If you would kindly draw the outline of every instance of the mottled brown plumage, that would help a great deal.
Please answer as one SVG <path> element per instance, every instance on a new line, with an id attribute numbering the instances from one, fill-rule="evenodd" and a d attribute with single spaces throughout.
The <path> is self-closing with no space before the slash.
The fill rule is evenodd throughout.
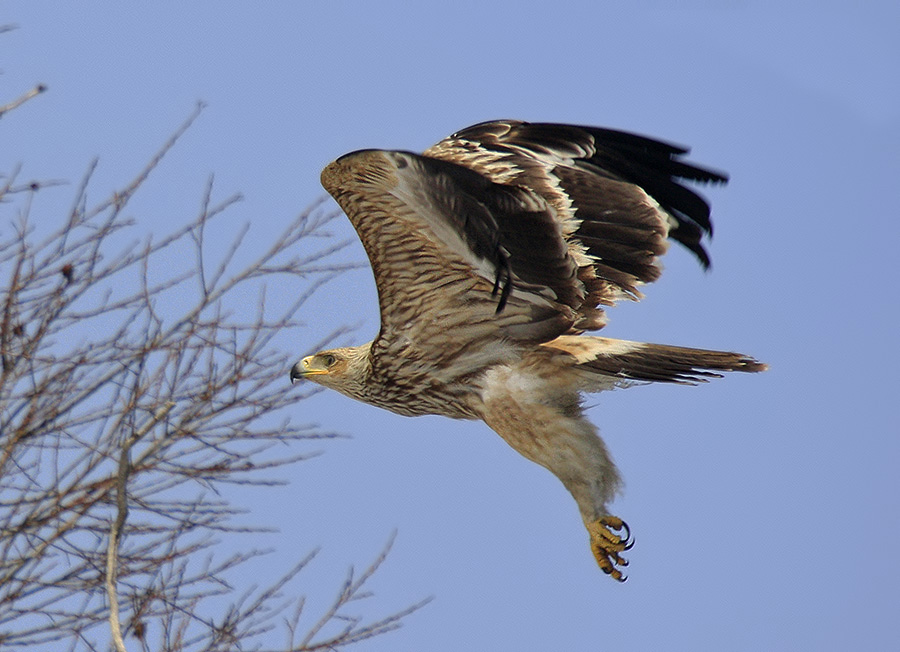
<path id="1" fill-rule="evenodd" d="M 324 169 L 321 180 L 357 229 L 372 266 L 379 297 L 382 330 L 370 344 L 320 352 L 295 364 L 290 376 L 309 379 L 359 400 L 408 416 L 431 414 L 484 421 L 521 454 L 552 471 L 573 495 L 590 536 L 591 548 L 602 570 L 621 581 L 622 552 L 629 547 L 627 526 L 606 509 L 621 484 L 619 474 L 594 426 L 582 416 L 581 395 L 645 380 L 693 384 L 727 371 L 760 371 L 766 366 L 741 354 L 624 341 L 583 335 L 606 324 L 603 307 L 622 299 L 641 299 L 640 286 L 659 277 L 658 257 L 666 251 L 670 237 L 688 247 L 705 267 L 710 261 L 700 239 L 711 231 L 708 203 L 681 181 L 725 182 L 726 176 L 681 161 L 687 150 L 640 136 L 606 129 L 509 121 L 481 123 L 452 135 L 420 155 L 398 151 L 364 150 L 345 155 Z"/>

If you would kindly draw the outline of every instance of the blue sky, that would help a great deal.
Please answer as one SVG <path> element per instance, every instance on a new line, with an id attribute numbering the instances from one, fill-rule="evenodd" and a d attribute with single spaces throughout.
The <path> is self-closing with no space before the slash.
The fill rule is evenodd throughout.
<path id="1" fill-rule="evenodd" d="M 612 309 L 606 334 L 615 337 L 748 352 L 772 365 L 766 375 L 736 376 L 701 387 L 641 387 L 592 397 L 591 410 L 626 479 L 626 494 L 613 505 L 636 534 L 627 584 L 617 585 L 597 570 L 573 502 L 553 476 L 520 458 L 482 424 L 428 418 L 406 419 L 325 392 L 298 404 L 295 417 L 353 437 L 316 444 L 325 454 L 285 472 L 290 485 L 236 496 L 253 523 L 280 527 L 264 544 L 277 549 L 263 575 L 320 544 L 324 548 L 303 591 L 324 605 L 350 564 L 365 565 L 396 528 L 395 548 L 373 586 L 377 595 L 366 613 L 390 611 L 432 594 L 436 599 L 396 633 L 361 644 L 360 650 L 887 649 L 900 640 L 900 427 L 896 421 L 899 295 L 896 264 L 900 197 L 900 5 L 878 1 L 844 9 L 836 3 L 638 2 L 625 11 L 610 3 L 314 3 L 52 3 L 7 1 L 0 20 L 19 28 L 0 37 L 0 88 L 5 102 L 40 81 L 50 90 L 0 122 L 0 171 L 22 163 L 21 177 L 78 181 L 93 156 L 101 158 L 93 192 L 96 198 L 131 179 L 200 99 L 209 106 L 131 207 L 145 232 L 170 232 L 194 216 L 210 172 L 222 197 L 240 190 L 246 199 L 232 210 L 234 225 L 248 222 L 261 243 L 321 194 L 318 171 L 339 154 L 365 147 L 419 150 L 476 121 L 502 117 L 613 126 L 691 145 L 694 160 L 730 172 L 731 184 L 706 191 L 714 205 L 713 271 L 705 275 L 684 251 L 671 250 L 663 279 L 647 289 L 645 302 Z M 369 270 L 360 269 L 327 286 L 303 315 L 307 326 L 289 334 L 293 362 L 341 323 L 357 328 L 340 343 L 362 343 L 378 331 L 376 300 Z M 362 261 L 364 251 L 355 243 L 335 259 Z M 345 219 L 333 224 L 334 237 L 353 236 Z"/>

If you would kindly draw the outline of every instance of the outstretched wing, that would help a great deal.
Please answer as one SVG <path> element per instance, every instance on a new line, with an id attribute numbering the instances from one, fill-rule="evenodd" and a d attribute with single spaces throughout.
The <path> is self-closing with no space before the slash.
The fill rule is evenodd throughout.
<path id="1" fill-rule="evenodd" d="M 610 305 L 620 298 L 640 298 L 639 285 L 656 280 L 661 271 L 656 259 L 667 250 L 667 237 L 678 241 L 694 253 L 705 268 L 710 260 L 701 242 L 703 234 L 711 234 L 710 207 L 705 199 L 682 184 L 683 180 L 698 182 L 726 182 L 726 175 L 686 163 L 679 158 L 689 151 L 685 148 L 616 130 L 556 124 L 533 124 L 515 121 L 484 122 L 456 133 L 427 150 L 424 155 L 464 165 L 501 184 L 529 188 L 546 200 L 556 211 L 587 294 L 576 329 L 601 328 L 605 321 L 599 305 Z"/>
<path id="2" fill-rule="evenodd" d="M 421 154 L 366 149 L 342 157 L 324 169 L 321 181 L 351 219 L 371 260 L 379 297 L 383 331 L 375 346 L 402 343 L 430 350 L 418 352 L 430 360 L 454 358 L 464 350 L 480 350 L 487 339 L 547 341 L 563 333 L 600 328 L 605 323 L 601 307 L 623 297 L 639 298 L 638 286 L 659 276 L 656 258 L 666 250 L 669 233 L 708 263 L 700 238 L 711 231 L 708 203 L 678 181 L 725 181 L 725 176 L 677 160 L 687 150 L 635 135 L 595 128 L 502 121 L 479 124 L 453 135 Z"/>
<path id="3" fill-rule="evenodd" d="M 463 348 L 474 349 L 486 339 L 547 341 L 570 329 L 585 294 L 553 208 L 540 195 L 526 188 L 497 184 L 478 173 L 456 164 L 405 152 L 364 150 L 341 157 L 322 171 L 322 183 L 348 216 L 361 239 L 371 263 L 379 296 L 382 325 L 380 340 L 402 341 L 433 350 L 428 359 L 452 357 Z"/>

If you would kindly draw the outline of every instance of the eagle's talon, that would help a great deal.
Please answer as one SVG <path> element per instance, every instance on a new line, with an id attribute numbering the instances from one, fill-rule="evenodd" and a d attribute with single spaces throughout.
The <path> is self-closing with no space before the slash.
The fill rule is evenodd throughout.
<path id="1" fill-rule="evenodd" d="M 602 571 L 618 581 L 623 582 L 627 579 L 617 567 L 627 567 L 629 562 L 618 553 L 631 549 L 634 544 L 630 530 L 626 523 L 616 516 L 602 516 L 587 526 L 590 535 L 592 551 L 598 564 Z M 623 536 L 618 536 L 617 531 L 623 531 Z"/>

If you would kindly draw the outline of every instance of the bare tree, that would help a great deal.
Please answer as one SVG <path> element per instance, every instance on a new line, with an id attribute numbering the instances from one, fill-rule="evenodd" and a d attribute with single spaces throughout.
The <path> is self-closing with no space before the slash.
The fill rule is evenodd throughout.
<path id="1" fill-rule="evenodd" d="M 135 178 L 105 200 L 90 206 L 86 195 L 96 163 L 90 166 L 57 230 L 41 236 L 34 227 L 37 199 L 48 183 L 18 181 L 16 171 L 0 179 L 0 520 L 0 648 L 53 644 L 54 649 L 229 650 L 256 649 L 333 650 L 393 629 L 421 603 L 383 617 L 361 618 L 347 612 L 351 604 L 368 595 L 365 584 L 383 561 L 386 550 L 360 575 L 350 574 L 320 618 L 310 617 L 295 587 L 297 576 L 316 554 L 307 554 L 274 585 L 242 592 L 228 582 L 228 572 L 259 553 L 252 550 L 224 557 L 216 554 L 218 538 L 246 529 L 235 520 L 238 511 L 215 491 L 225 483 L 272 485 L 271 470 L 304 459 L 284 442 L 328 437 L 314 426 L 292 424 L 283 409 L 305 395 L 286 386 L 291 355 L 277 349 L 276 334 L 296 326 L 294 315 L 316 288 L 344 268 L 327 263 L 327 256 L 343 244 L 321 238 L 330 216 L 317 207 L 302 214 L 255 261 L 239 266 L 245 228 L 226 252 L 211 256 L 205 243 L 209 228 L 239 197 L 215 201 L 212 178 L 204 191 L 198 216 L 181 229 L 162 238 L 131 242 L 136 226 L 123 212 L 149 175 L 200 112 L 200 107 Z M 292 291 L 269 303 L 265 291 L 275 283 L 292 283 Z M 0 116 L 44 90 L 40 87 L 3 107 Z M 254 312 L 239 308 L 250 290 L 259 298 Z M 312 255 L 300 256 L 298 243 L 321 242 Z M 193 261 L 179 269 L 167 261 L 176 259 Z"/>

